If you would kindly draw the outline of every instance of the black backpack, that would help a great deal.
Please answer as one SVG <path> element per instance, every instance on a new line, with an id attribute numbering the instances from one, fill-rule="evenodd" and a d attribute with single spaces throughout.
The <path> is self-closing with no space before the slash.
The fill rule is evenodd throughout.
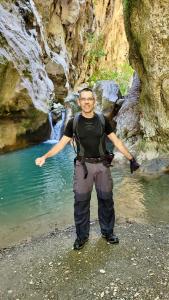
<path id="1" fill-rule="evenodd" d="M 79 156 L 84 157 L 84 149 L 80 142 L 80 140 L 78 132 L 78 124 L 81 113 L 79 112 L 80 113 L 76 113 L 73 120 L 73 145 L 75 153 L 77 154 L 77 149 L 76 151 L 74 142 L 76 143 L 76 147 L 78 143 L 79 144 L 80 150 L 78 154 Z M 104 141 L 106 136 L 105 131 L 105 119 L 103 114 L 101 113 L 96 113 L 97 118 L 98 117 L 101 129 L 101 136 L 100 140 L 99 149 L 100 157 L 104 156 L 105 154 L 105 152 L 103 150 L 103 141 Z"/>

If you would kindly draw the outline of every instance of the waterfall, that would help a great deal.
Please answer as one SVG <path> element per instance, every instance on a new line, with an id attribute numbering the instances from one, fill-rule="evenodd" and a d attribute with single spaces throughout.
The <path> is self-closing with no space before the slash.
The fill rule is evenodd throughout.
<path id="1" fill-rule="evenodd" d="M 68 69 L 67 64 L 63 54 L 59 55 L 51 51 L 45 38 L 41 19 L 32 0 L 28 1 L 17 1 L 18 5 L 14 5 L 13 3 L 7 3 L 0 4 L 0 31 L 3 41 L 3 48 L 1 43 L 0 46 L 0 56 L 8 61 L 12 62 L 20 75 L 23 87 L 26 88 L 31 98 L 33 103 L 36 108 L 45 112 L 48 112 L 49 102 L 54 98 L 54 87 L 52 82 L 49 78 L 42 60 L 43 58 L 43 52 L 38 40 L 38 35 L 35 29 L 26 30 L 23 12 L 26 14 L 30 13 L 33 15 L 40 30 L 40 37 L 43 42 L 45 51 L 48 57 L 57 64 L 61 64 L 67 77 Z M 3 63 L 3 59 L 1 59 L 1 63 Z"/>
<path id="2" fill-rule="evenodd" d="M 65 110 L 62 110 L 61 115 L 61 119 L 53 126 L 52 112 L 49 113 L 49 120 L 51 127 L 51 133 L 50 140 L 49 140 L 44 143 L 57 143 L 60 139 L 62 135 L 64 127 L 66 112 L 65 114 Z"/>

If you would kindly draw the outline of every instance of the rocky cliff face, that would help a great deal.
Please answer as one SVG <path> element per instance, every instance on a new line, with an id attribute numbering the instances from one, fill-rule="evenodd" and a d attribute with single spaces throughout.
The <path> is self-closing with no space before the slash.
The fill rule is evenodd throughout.
<path id="1" fill-rule="evenodd" d="M 104 1 L 94 1 L 90 0 L 82 1 L 78 0 L 50 1 L 35 0 L 38 10 L 41 14 L 48 42 L 51 49 L 59 54 L 61 50 L 66 55 L 69 68 L 69 79 L 71 89 L 85 82 L 96 68 L 109 68 L 114 70 L 118 69 L 119 65 L 124 63 L 128 56 L 128 43 L 126 37 L 124 26 L 124 24 L 122 0 Z M 53 79 L 55 84 L 55 90 L 57 99 L 62 99 L 66 94 L 58 90 L 63 89 L 63 83 L 64 73 L 62 76 L 58 71 Z M 48 75 L 50 75 L 50 71 L 47 64 Z M 61 76 L 61 80 L 58 79 L 60 74 Z"/>
<path id="2" fill-rule="evenodd" d="M 8 62 L 0 66 L 0 153 L 25 147 L 30 144 L 35 144 L 42 141 L 47 139 L 50 134 L 50 129 L 47 116 L 46 114 L 36 109 L 35 108 L 29 95 L 26 89 L 22 86 L 20 77 L 17 71 L 14 67 L 12 63 Z"/>
<path id="3" fill-rule="evenodd" d="M 128 45 L 124 31 L 121 0 L 106 1 L 78 0 L 48 0 L 44 1 L 40 0 L 18 1 L 9 0 L 0 2 L 0 90 L 0 151 L 14 149 L 35 141 L 36 143 L 38 134 L 40 140 L 44 140 L 49 135 L 48 118 L 46 113 L 49 106 L 48 101 L 54 97 L 54 101 L 62 102 L 68 91 L 86 81 L 96 68 L 106 65 L 115 68 L 126 59 L 126 54 L 128 50 Z M 41 130 L 44 126 L 43 134 Z"/>
<path id="4" fill-rule="evenodd" d="M 109 67 L 109 69 L 115 70 L 128 59 L 128 44 L 126 40 L 126 35 L 124 25 L 123 6 L 121 0 L 116 0 L 112 1 L 108 0 L 100 0 L 95 2 L 95 11 L 96 33 L 104 37 L 103 47 L 105 54 L 100 60 L 99 64 L 101 68 Z"/>
<path id="5" fill-rule="evenodd" d="M 124 0 L 124 7 L 125 23 L 127 35 L 130 46 L 130 61 L 133 67 L 138 73 L 141 80 L 141 85 L 142 87 L 140 99 L 140 111 L 142 135 L 144 140 L 140 146 L 140 150 L 146 153 L 146 157 L 151 158 L 156 156 L 160 153 L 164 153 L 169 151 L 169 142 L 168 138 L 169 134 L 169 59 L 169 8 L 167 0 L 156 0 L 158 1 L 144 0 L 142 1 Z"/>

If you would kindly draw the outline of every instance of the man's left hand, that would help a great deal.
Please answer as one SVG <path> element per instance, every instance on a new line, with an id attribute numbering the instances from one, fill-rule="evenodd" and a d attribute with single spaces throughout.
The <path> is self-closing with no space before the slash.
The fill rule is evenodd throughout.
<path id="1" fill-rule="evenodd" d="M 140 166 L 137 162 L 135 158 L 133 157 L 130 161 L 130 169 L 131 173 L 132 173 L 137 170 Z"/>

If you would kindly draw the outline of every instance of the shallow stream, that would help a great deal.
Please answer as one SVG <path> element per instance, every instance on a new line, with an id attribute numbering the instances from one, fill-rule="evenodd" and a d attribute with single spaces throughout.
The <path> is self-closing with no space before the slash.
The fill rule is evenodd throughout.
<path id="1" fill-rule="evenodd" d="M 73 194 L 72 190 L 73 176 L 73 166 L 74 152 L 71 146 L 67 146 L 63 151 L 56 156 L 48 160 L 42 168 L 35 166 L 34 159 L 50 149 L 51 145 L 47 144 L 40 144 L 40 145 L 6 154 L 0 156 L 0 248 L 13 244 L 20 241 L 46 233 L 56 228 L 61 229 L 69 227 L 73 224 Z M 117 222 L 125 220 L 146 223 L 160 223 L 169 221 L 169 192 L 168 175 L 149 177 L 138 174 L 131 175 L 129 171 L 129 167 L 126 163 L 126 166 L 116 165 L 111 169 L 114 183 L 114 196 L 116 211 L 116 218 Z M 92 194 L 91 207 L 91 220 L 97 219 L 97 201 L 95 189 Z"/>

